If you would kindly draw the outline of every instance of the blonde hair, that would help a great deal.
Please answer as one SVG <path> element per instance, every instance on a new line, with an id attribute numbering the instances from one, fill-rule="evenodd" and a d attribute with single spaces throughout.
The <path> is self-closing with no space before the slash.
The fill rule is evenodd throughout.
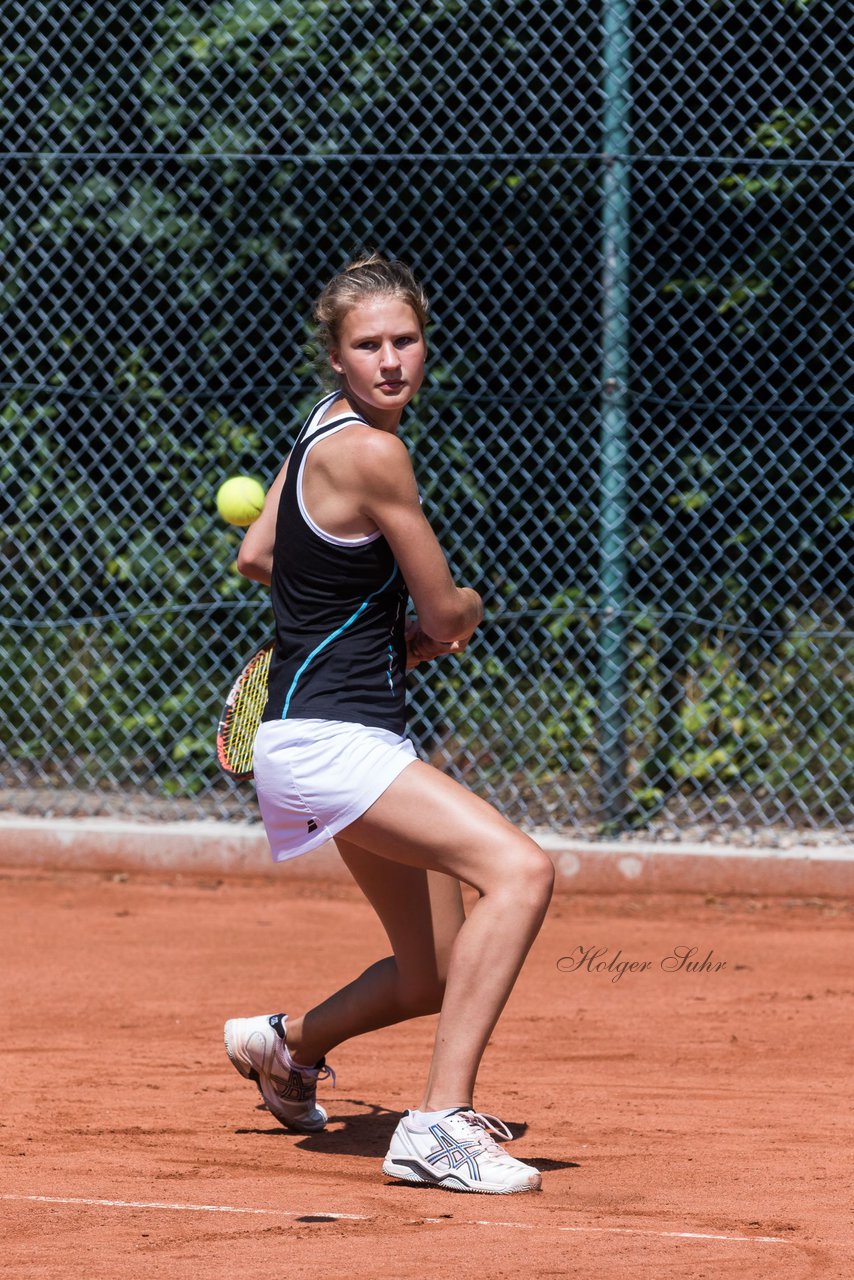
<path id="1" fill-rule="evenodd" d="M 329 281 L 316 300 L 313 310 L 317 364 L 323 381 L 336 385 L 337 381 L 328 365 L 328 353 L 338 345 L 344 318 L 356 306 L 365 299 L 384 296 L 396 298 L 408 304 L 415 314 L 422 334 L 425 330 L 429 312 L 429 303 L 426 292 L 417 280 L 411 268 L 399 260 L 389 260 L 378 252 L 372 251 L 352 261 Z"/>

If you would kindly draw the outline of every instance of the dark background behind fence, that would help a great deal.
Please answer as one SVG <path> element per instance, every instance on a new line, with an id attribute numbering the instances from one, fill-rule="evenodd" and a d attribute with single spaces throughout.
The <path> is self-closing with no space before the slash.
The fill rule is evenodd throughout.
<path id="1" fill-rule="evenodd" d="M 266 591 L 235 573 L 239 534 L 218 520 L 213 497 L 222 478 L 246 471 L 270 484 L 316 391 L 305 322 L 318 287 L 361 245 L 376 246 L 418 268 L 434 300 L 429 379 L 404 423 L 429 514 L 460 578 L 485 592 L 489 617 L 464 661 L 445 660 L 412 677 L 411 729 L 425 753 L 522 822 L 566 829 L 849 829 L 854 745 L 851 578 L 853 273 L 851 8 L 813 0 L 658 3 L 298 3 L 294 0 L 228 0 L 215 4 L 3 5 L 0 425 L 3 572 L 1 645 L 6 803 L 30 811 L 257 816 L 252 788 L 226 782 L 212 759 L 216 715 L 236 665 L 271 629 Z"/>

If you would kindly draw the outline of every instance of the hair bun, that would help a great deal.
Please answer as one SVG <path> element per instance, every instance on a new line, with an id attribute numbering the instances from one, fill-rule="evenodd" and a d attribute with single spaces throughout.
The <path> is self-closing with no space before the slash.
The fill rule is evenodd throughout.
<path id="1" fill-rule="evenodd" d="M 345 266 L 344 273 L 348 274 L 370 266 L 384 265 L 388 265 L 387 261 L 382 254 L 375 250 L 373 250 L 358 258 L 353 260 Z"/>

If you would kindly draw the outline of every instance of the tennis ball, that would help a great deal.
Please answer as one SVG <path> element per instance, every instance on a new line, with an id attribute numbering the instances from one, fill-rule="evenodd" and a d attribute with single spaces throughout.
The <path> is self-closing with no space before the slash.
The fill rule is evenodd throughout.
<path id="1" fill-rule="evenodd" d="M 253 523 L 260 514 L 264 504 L 265 492 L 261 484 L 254 478 L 242 475 L 229 478 L 219 487 L 216 497 L 217 508 L 220 515 L 226 522 L 236 526 L 245 527 Z"/>

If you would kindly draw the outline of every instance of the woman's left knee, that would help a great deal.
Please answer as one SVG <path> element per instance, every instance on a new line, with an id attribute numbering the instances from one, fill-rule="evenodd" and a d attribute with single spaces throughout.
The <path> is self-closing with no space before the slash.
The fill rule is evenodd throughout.
<path id="1" fill-rule="evenodd" d="M 443 977 L 433 976 L 407 980 L 401 979 L 400 997 L 406 1009 L 410 1012 L 410 1016 L 422 1016 L 440 1011 L 445 991 L 445 982 Z"/>

